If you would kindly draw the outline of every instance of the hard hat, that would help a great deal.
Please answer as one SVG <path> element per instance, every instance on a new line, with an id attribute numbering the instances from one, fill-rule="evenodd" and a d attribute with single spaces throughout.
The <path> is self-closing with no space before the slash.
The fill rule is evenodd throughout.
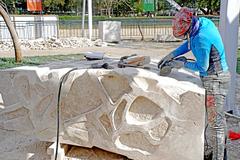
<path id="1" fill-rule="evenodd" d="M 193 11 L 190 9 L 186 7 L 182 7 L 179 12 L 176 13 L 172 23 L 173 34 L 176 38 L 180 38 L 185 36 L 185 35 L 189 29 L 191 25 L 191 21 L 193 16 Z"/>

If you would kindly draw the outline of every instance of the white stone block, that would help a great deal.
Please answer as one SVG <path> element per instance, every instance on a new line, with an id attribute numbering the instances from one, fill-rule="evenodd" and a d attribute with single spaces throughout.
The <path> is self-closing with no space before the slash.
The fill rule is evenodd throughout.
<path id="1" fill-rule="evenodd" d="M 61 93 L 60 118 L 60 143 L 89 147 L 95 146 L 108 151 L 123 155 L 136 160 L 157 160 L 161 159 L 168 160 L 203 160 L 204 133 L 205 123 L 204 90 L 196 84 L 179 81 L 173 78 L 159 76 L 147 70 L 131 68 L 122 68 L 113 70 L 93 69 L 81 69 L 71 72 L 64 82 Z M 42 141 L 46 141 L 51 142 L 56 139 L 56 117 L 57 101 L 60 77 L 64 75 L 69 69 L 51 69 L 47 67 L 21 67 L 19 68 L 0 71 L 0 91 L 4 106 L 0 111 L 0 136 L 3 140 L 0 143 L 0 154 L 8 152 L 10 145 L 13 148 L 21 148 L 21 140 L 11 140 L 19 134 L 37 138 Z M 188 76 L 189 81 L 194 81 L 195 78 Z M 5 134 L 8 131 L 16 134 Z"/>
<path id="2" fill-rule="evenodd" d="M 102 41 L 107 42 L 120 42 L 121 40 L 121 22 L 115 21 L 100 21 L 99 24 L 99 37 Z"/>

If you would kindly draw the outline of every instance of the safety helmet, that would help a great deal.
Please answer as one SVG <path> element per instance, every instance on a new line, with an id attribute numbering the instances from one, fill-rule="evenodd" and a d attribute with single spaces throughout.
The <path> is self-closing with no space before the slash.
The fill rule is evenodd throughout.
<path id="1" fill-rule="evenodd" d="M 191 23 L 193 15 L 193 11 L 190 9 L 186 7 L 182 7 L 179 12 L 176 13 L 172 23 L 173 34 L 176 38 L 180 38 L 185 37 L 186 33 L 188 32 L 191 25 Z"/>

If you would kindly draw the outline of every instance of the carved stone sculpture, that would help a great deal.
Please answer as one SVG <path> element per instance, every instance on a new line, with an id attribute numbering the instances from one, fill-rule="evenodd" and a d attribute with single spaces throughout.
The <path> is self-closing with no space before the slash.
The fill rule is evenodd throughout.
<path id="1" fill-rule="evenodd" d="M 60 139 L 61 143 L 90 147 L 96 146 L 105 150 L 124 155 L 130 158 L 138 160 L 158 160 L 162 159 L 167 160 L 202 160 L 203 157 L 204 129 L 205 112 L 204 107 L 204 90 L 199 86 L 189 82 L 181 81 L 167 77 L 161 77 L 154 73 L 145 70 L 132 68 L 124 68 L 122 69 L 107 70 L 101 69 L 80 69 L 72 71 L 64 81 L 61 92 L 60 115 Z M 6 143 L 7 139 L 11 140 L 15 136 L 11 134 L 3 134 L 7 131 L 45 141 L 53 142 L 56 138 L 56 114 L 59 84 L 59 79 L 70 69 L 52 69 L 45 67 L 22 67 L 14 69 L 4 70 L 0 72 L 0 91 L 2 99 L 2 103 L 0 107 L 0 137 L 4 138 L 0 143 L 0 154 L 4 152 L 4 148 L 2 148 Z"/>

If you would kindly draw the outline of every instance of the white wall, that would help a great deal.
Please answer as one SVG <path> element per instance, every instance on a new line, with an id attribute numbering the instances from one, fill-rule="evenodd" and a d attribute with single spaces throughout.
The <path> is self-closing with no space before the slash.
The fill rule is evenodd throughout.
<path id="1" fill-rule="evenodd" d="M 25 15 L 23 16 L 11 16 L 11 19 L 14 24 L 20 39 L 25 40 L 31 40 L 39 38 L 46 38 L 54 36 L 58 37 L 58 17 L 56 16 L 40 16 L 42 15 L 30 16 Z M 5 41 L 11 40 L 11 38 L 7 27 L 2 17 L 0 17 L 0 40 L 7 40 Z"/>

